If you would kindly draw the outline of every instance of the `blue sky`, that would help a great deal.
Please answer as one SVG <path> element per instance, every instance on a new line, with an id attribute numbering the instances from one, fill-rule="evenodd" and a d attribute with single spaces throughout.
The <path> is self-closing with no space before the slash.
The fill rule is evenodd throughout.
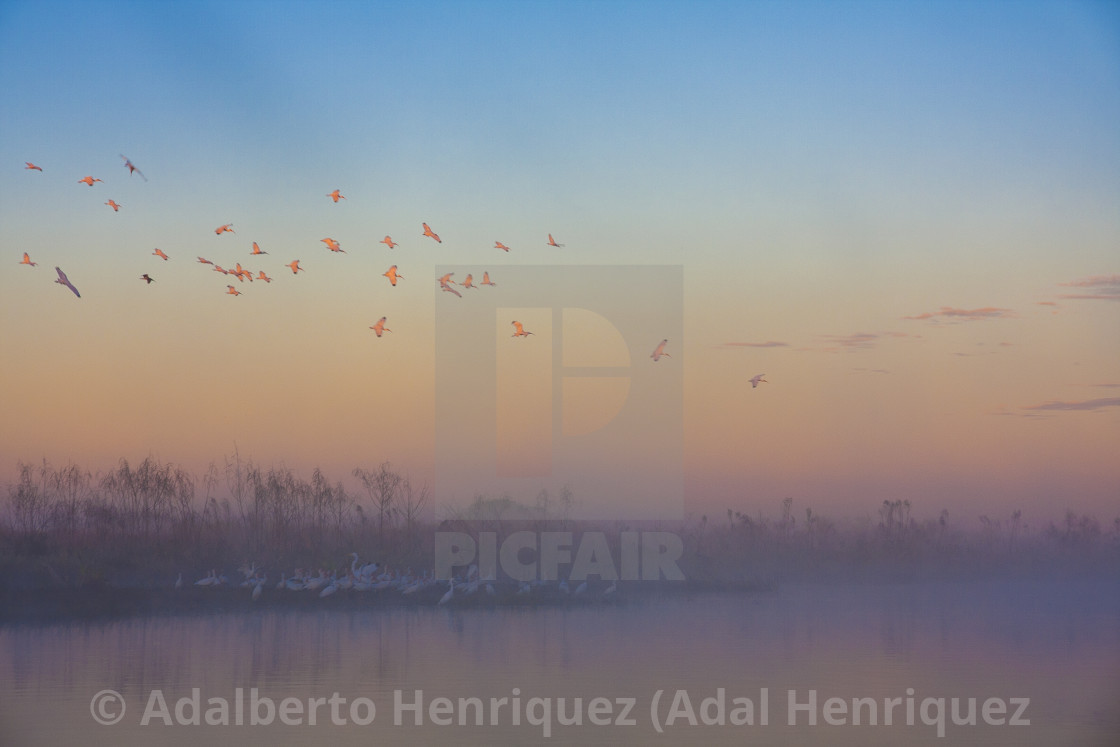
<path id="1" fill-rule="evenodd" d="M 683 265 L 686 317 L 679 356 L 685 379 L 685 468 L 712 499 L 774 502 L 787 492 L 825 503 L 833 493 L 882 500 L 907 482 L 950 470 L 967 476 L 927 487 L 931 496 L 1014 498 L 1024 488 L 1098 506 L 1115 493 L 1119 477 L 1101 444 L 1120 435 L 1117 408 L 1029 411 L 1045 402 L 1106 400 L 1120 381 L 1117 304 L 1109 300 L 1064 300 L 1071 283 L 1120 274 L 1120 10 L 1110 3 L 671 2 L 224 3 L 6 2 L 0 6 L 0 84 L 9 103 L 0 112 L 0 242 L 11 259 L 0 266 L 0 343 L 8 353 L 0 384 L 29 394 L 4 406 L 0 451 L 8 459 L 74 459 L 93 468 L 152 449 L 173 462 L 221 459 L 235 441 L 257 459 L 350 470 L 368 451 L 430 475 L 433 302 L 432 268 L 441 263 L 550 264 L 546 233 L 566 244 L 565 263 Z M 232 392 L 232 378 L 257 381 L 257 394 L 270 403 L 322 383 L 310 361 L 342 378 L 282 424 L 252 405 L 239 419 L 218 408 L 177 409 L 159 380 Z M 250 240 L 270 252 L 271 298 L 255 287 L 233 300 L 193 257 L 245 262 Z M 139 397 L 152 411 L 106 427 L 95 449 L 69 433 L 88 427 L 77 422 L 45 427 L 43 406 L 61 391 L 72 409 L 109 423 Z M 391 438 L 364 424 L 353 409 L 384 404 L 362 387 L 363 370 L 408 393 L 391 404 Z M 416 331 L 369 355 L 368 326 L 383 314 Z M 44 282 L 57 264 L 84 290 L 79 308 Z M 764 370 L 776 379 L 766 399 L 741 400 L 742 381 Z M 380 275 L 391 261 L 421 281 L 390 296 Z M 943 309 L 1008 309 L 998 317 L 907 319 Z M 362 441 L 362 449 L 326 448 L 325 412 L 339 421 L 340 442 Z M 1027 432 L 1000 414 L 1047 414 Z M 296 286 L 283 265 L 298 256 L 307 269 Z M 441 246 L 419 237 L 422 220 L 443 236 Z M 336 237 L 348 254 L 333 257 L 318 241 Z M 128 178 L 123 152 L 149 177 Z M 833 445 L 854 428 L 866 444 Z M 88 173 L 106 180 L 91 189 L 75 182 Z M 316 433 L 315 446 L 278 433 Z M 386 233 L 402 244 L 394 253 L 377 243 Z M 236 236 L 214 236 L 215 226 L 233 222 Z M 173 256 L 165 266 L 149 256 L 156 246 Z M 324 195 L 337 187 L 348 198 L 335 206 Z M 142 271 L 157 274 L 151 289 L 135 280 Z M 17 266 L 22 250 L 42 266 Z M 884 461 L 899 470 L 877 482 Z"/>

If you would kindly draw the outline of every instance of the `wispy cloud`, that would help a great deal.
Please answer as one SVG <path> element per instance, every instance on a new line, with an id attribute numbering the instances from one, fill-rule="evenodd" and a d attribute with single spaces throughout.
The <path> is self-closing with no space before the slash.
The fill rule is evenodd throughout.
<path id="1" fill-rule="evenodd" d="M 1098 410 L 1110 407 L 1120 407 L 1120 398 L 1100 398 L 1076 402 L 1051 401 L 1043 404 L 1022 407 L 1021 409 L 1029 411 L 1089 411 Z"/>
<path id="2" fill-rule="evenodd" d="M 829 345 L 825 350 L 852 349 L 869 349 L 873 348 L 882 335 L 874 333 L 856 333 L 848 335 L 817 335 Z"/>
<path id="3" fill-rule="evenodd" d="M 1088 289 L 1084 292 L 1080 293 L 1063 294 L 1058 297 L 1065 299 L 1098 300 L 1120 301 L 1120 275 L 1111 275 L 1107 276 L 1099 275 L 1084 278 L 1065 283 L 1058 284 L 1065 287 Z"/>
<path id="4" fill-rule="evenodd" d="M 1009 309 L 994 307 L 986 307 L 974 309 L 962 309 L 944 306 L 935 312 L 926 312 L 916 315 L 902 317 L 911 320 L 938 320 L 942 318 L 964 321 L 974 321 L 1014 317 L 1014 312 Z"/>
<path id="5" fill-rule="evenodd" d="M 768 341 L 764 342 L 725 342 L 716 347 L 727 348 L 745 347 L 756 348 L 765 348 L 788 347 L 789 343 L 777 341 Z"/>

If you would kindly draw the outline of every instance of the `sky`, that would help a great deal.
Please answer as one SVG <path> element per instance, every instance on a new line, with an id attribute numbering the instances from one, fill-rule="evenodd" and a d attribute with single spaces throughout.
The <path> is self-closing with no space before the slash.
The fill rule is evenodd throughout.
<path id="1" fill-rule="evenodd" d="M 388 461 L 415 482 L 490 495 L 498 484 L 454 471 L 472 439 L 506 472 L 552 466 L 588 506 L 610 491 L 614 515 L 643 514 L 642 493 L 667 486 L 684 514 L 775 513 L 782 497 L 832 516 L 872 515 L 883 500 L 911 500 L 915 516 L 1023 515 L 1038 523 L 1071 510 L 1113 517 L 1120 500 L 1120 9 L 1108 2 L 375 2 L 7 2 L 0 16 L 0 432 L 0 485 L 14 481 L 18 462 L 76 463 L 95 472 L 151 456 L 198 472 L 231 456 L 351 482 L 350 471 Z M 595 413 L 617 412 L 615 430 L 585 444 L 595 466 L 566 462 L 563 439 L 595 431 Z M 490 426 L 471 432 L 446 404 L 478 397 Z M 442 293 L 437 277 L 491 274 L 496 286 Z M 273 282 L 241 282 L 197 260 L 267 272 Z M 448 340 L 468 308 L 482 319 L 456 349 Z M 579 297 L 573 267 L 613 281 Z M 534 336 L 511 337 L 513 314 L 521 315 Z M 534 485 L 517 483 L 513 498 L 532 502 Z M 55 283 L 61 266 L 82 297 Z M 379 338 L 370 328 L 384 315 L 391 330 Z M 393 264 L 403 276 L 395 287 L 382 275 Z M 541 386 L 512 385 L 537 370 Z M 669 358 L 649 358 L 663 338 Z M 442 242 L 420 235 L 427 222 Z"/>

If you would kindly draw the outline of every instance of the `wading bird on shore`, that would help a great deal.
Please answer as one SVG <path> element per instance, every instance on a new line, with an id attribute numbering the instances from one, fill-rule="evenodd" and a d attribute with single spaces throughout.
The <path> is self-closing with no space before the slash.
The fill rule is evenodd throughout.
<path id="1" fill-rule="evenodd" d="M 86 176 L 77 182 L 82 183 L 92 187 L 95 182 L 100 182 L 104 181 L 98 178 L 96 179 L 91 176 Z"/>
<path id="2" fill-rule="evenodd" d="M 28 253 L 24 252 L 22 259 L 19 264 L 27 265 L 32 267 L 37 266 L 38 263 L 31 261 Z"/>
<path id="3" fill-rule="evenodd" d="M 656 348 L 650 356 L 654 362 L 658 361 L 660 357 L 664 356 L 667 357 L 671 357 L 669 354 L 664 352 L 664 349 L 668 341 L 666 339 L 661 342 Z"/>
<path id="4" fill-rule="evenodd" d="M 392 240 L 390 236 L 386 235 L 379 243 L 385 244 L 391 249 L 395 248 L 398 244 Z"/>
<path id="5" fill-rule="evenodd" d="M 534 333 L 524 330 L 522 323 L 518 321 L 513 321 L 510 323 L 514 326 L 515 330 L 514 334 L 511 336 L 515 337 L 528 336 L 534 334 Z"/>
<path id="6" fill-rule="evenodd" d="M 166 261 L 170 258 L 166 255 L 161 249 L 157 248 L 153 251 L 153 256 L 157 256 Z"/>
<path id="7" fill-rule="evenodd" d="M 31 162 L 25 162 L 25 170 L 36 170 L 42 172 L 42 168 L 38 166 Z"/>
<path id="8" fill-rule="evenodd" d="M 72 283 L 68 279 L 65 273 L 60 268 L 56 266 L 56 270 L 58 277 L 54 282 L 64 286 L 70 289 L 74 293 L 76 297 L 80 298 L 80 293 Z"/>
<path id="9" fill-rule="evenodd" d="M 384 326 L 388 318 L 382 317 L 376 324 L 370 327 L 370 329 L 374 330 L 378 338 L 382 337 L 383 332 L 390 332 L 393 331 Z"/>
<path id="10" fill-rule="evenodd" d="M 340 190 L 336 189 L 332 192 L 327 194 L 328 198 L 329 197 L 336 203 L 341 199 L 346 199 L 345 196 L 341 195 Z"/>
<path id="11" fill-rule="evenodd" d="M 144 181 L 148 181 L 147 180 L 143 173 L 126 157 L 122 154 L 119 155 L 125 162 L 124 166 L 130 170 L 130 176 L 134 173 L 139 174 Z"/>
<path id="12" fill-rule="evenodd" d="M 112 199 L 103 204 L 111 207 L 115 212 L 119 212 L 121 205 L 117 203 Z"/>
<path id="13" fill-rule="evenodd" d="M 154 280 L 155 279 L 151 278 L 149 274 L 145 273 L 139 278 L 146 281 L 146 283 L 150 285 Z"/>
<path id="14" fill-rule="evenodd" d="M 770 383 L 763 378 L 766 374 L 760 374 L 753 377 L 749 380 L 753 388 L 757 387 L 759 383 Z"/>
<path id="15" fill-rule="evenodd" d="M 564 246 L 564 244 L 560 244 L 556 242 L 551 234 L 549 232 L 548 236 L 548 240 L 547 244 L 551 246 L 559 248 Z"/>
<path id="16" fill-rule="evenodd" d="M 426 223 L 422 223 L 424 230 L 423 236 L 429 237 L 433 239 L 438 243 L 442 243 L 440 238 Z"/>
<path id="17" fill-rule="evenodd" d="M 300 271 L 305 271 L 305 269 L 299 266 L 299 260 L 297 259 L 286 265 L 291 268 L 293 274 L 297 274 L 299 270 Z"/>
<path id="18" fill-rule="evenodd" d="M 403 279 L 403 275 L 400 275 L 397 271 L 397 265 L 393 265 L 382 275 L 388 278 L 394 287 L 397 283 L 397 279 Z"/>
<path id="19" fill-rule="evenodd" d="M 236 232 L 232 228 L 232 223 L 222 225 L 215 229 L 215 234 L 219 235 L 225 232 L 234 233 Z"/>

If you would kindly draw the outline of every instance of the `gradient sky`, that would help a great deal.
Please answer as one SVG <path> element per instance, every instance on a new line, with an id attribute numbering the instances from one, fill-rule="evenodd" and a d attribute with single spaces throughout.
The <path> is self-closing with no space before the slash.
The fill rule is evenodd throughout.
<path id="1" fill-rule="evenodd" d="M 505 265 L 663 265 L 683 267 L 683 333 L 656 365 L 646 356 L 667 333 L 651 327 L 630 358 L 683 379 L 683 466 L 687 510 L 720 514 L 728 507 L 773 513 L 784 496 L 832 516 L 874 512 L 884 499 L 911 499 L 916 515 L 1003 516 L 1018 508 L 1037 521 L 1071 508 L 1112 517 L 1120 500 L 1120 12 L 1114 3 L 665 2 L 8 2 L 0 10 L 0 427 L 0 484 L 12 481 L 18 461 L 74 462 L 96 471 L 150 455 L 199 471 L 230 454 L 348 481 L 351 469 L 388 460 L 421 483 L 434 476 L 435 314 L 449 295 L 437 293 L 437 265 L 474 265 L 499 279 Z M 227 279 L 195 261 L 201 255 L 228 267 L 238 262 L 276 278 L 227 297 Z M 56 264 L 65 270 L 83 298 L 53 284 Z M 406 279 L 393 289 L 380 274 L 395 262 Z M 379 340 L 368 327 L 383 315 L 392 331 Z M 149 179 L 130 176 L 118 154 L 127 154 Z M 442 236 L 442 245 L 420 236 L 424 220 Z M 329 235 L 348 253 L 332 254 L 319 241 Z M 306 272 L 294 277 L 283 265 L 298 257 Z M 348 198 L 336 205 L 324 195 L 337 187 Z M 760 372 L 769 380 L 752 391 L 747 380 Z M 87 174 L 105 180 L 91 188 L 76 182 Z M 40 266 L 18 265 L 23 250 Z M 253 240 L 269 255 L 249 257 Z M 565 248 L 545 247 L 550 231 Z"/>

